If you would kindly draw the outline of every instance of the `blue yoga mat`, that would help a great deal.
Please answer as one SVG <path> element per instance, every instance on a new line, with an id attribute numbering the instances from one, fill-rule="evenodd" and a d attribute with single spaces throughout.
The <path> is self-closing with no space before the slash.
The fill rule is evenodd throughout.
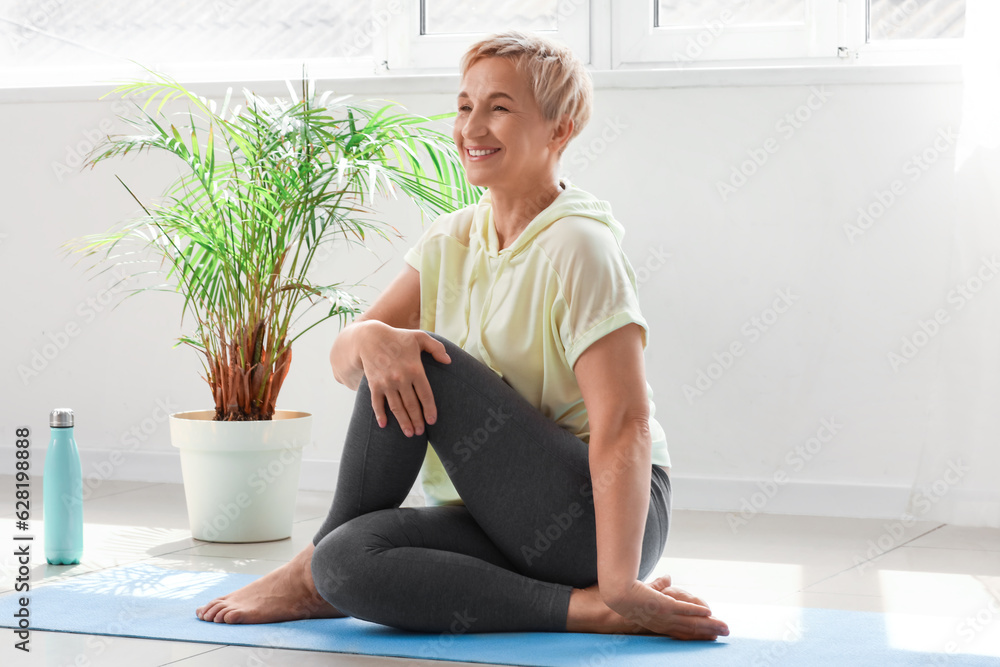
<path id="1" fill-rule="evenodd" d="M 85 574 L 35 589 L 30 594 L 31 629 L 235 645 L 444 660 L 539 666 L 700 666 L 741 665 L 850 666 L 998 665 L 998 657 L 954 656 L 904 650 L 893 646 L 889 635 L 897 635 L 905 618 L 927 624 L 927 617 L 896 617 L 887 622 L 887 614 L 806 608 L 792 609 L 762 605 L 729 605 L 725 614 L 715 607 L 714 613 L 728 622 L 732 634 L 715 642 L 686 642 L 657 637 L 563 633 L 427 634 L 406 632 L 351 618 L 306 620 L 266 625 L 226 625 L 199 621 L 194 614 L 195 607 L 259 578 L 253 575 L 175 570 L 137 564 Z M 0 627 L 17 627 L 18 592 L 0 597 Z"/>

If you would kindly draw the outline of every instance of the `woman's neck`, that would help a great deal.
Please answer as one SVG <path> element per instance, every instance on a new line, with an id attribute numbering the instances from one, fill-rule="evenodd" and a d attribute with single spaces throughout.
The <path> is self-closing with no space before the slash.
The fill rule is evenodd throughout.
<path id="1" fill-rule="evenodd" d="M 563 192 L 559 179 L 553 176 L 551 181 L 542 182 L 526 191 L 522 188 L 517 191 L 490 188 L 490 193 L 493 223 L 496 231 L 500 250 L 510 246 L 536 216 L 551 204 Z"/>

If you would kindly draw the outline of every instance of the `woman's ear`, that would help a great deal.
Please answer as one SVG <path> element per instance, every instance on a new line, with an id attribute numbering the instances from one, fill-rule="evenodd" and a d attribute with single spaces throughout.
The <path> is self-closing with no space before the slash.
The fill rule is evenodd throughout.
<path id="1" fill-rule="evenodd" d="M 573 133 L 575 125 L 573 119 L 566 113 L 555 126 L 552 133 L 551 142 L 556 153 L 561 154 Z"/>

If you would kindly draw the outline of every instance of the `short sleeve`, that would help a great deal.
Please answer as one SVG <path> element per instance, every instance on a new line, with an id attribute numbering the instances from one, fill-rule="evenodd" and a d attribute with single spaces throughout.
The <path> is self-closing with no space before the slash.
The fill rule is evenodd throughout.
<path id="1" fill-rule="evenodd" d="M 442 214 L 433 220 L 423 231 L 415 244 L 406 251 L 403 258 L 406 263 L 419 271 L 421 270 L 424 252 L 429 240 L 434 237 L 447 236 L 455 236 L 462 233 L 461 227 L 463 220 L 470 217 L 472 206 L 450 213 Z"/>
<path id="2" fill-rule="evenodd" d="M 404 261 L 415 269 L 420 271 L 421 267 L 421 260 L 425 243 L 431 232 L 434 227 L 434 222 L 424 229 L 414 245 L 407 250 L 403 257 Z M 440 218 L 435 220 L 436 223 Z"/>
<path id="3" fill-rule="evenodd" d="M 573 367 L 581 354 L 592 344 L 604 336 L 630 323 L 639 324 L 642 328 L 642 345 L 646 347 L 649 327 L 640 310 L 634 272 L 612 231 L 604 224 L 590 219 L 588 224 L 582 225 L 584 231 L 575 234 L 568 240 L 565 260 L 560 268 L 561 285 L 565 304 L 563 317 L 558 327 L 569 366 Z"/>

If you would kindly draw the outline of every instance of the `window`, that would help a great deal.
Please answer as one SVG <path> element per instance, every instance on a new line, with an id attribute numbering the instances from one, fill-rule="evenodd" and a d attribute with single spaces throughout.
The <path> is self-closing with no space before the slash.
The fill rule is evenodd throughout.
<path id="1" fill-rule="evenodd" d="M 387 69 L 391 72 L 438 71 L 454 72 L 462 54 L 471 43 L 488 34 L 508 29 L 520 29 L 539 32 L 555 37 L 572 48 L 586 63 L 590 62 L 589 18 L 590 0 L 509 0 L 503 3 L 492 0 L 382 0 L 390 11 L 391 19 L 385 48 Z"/>
<path id="2" fill-rule="evenodd" d="M 869 41 L 927 39 L 955 39 L 964 37 L 965 11 L 965 0 L 870 0 L 868 25 Z"/>
<path id="3" fill-rule="evenodd" d="M 372 21 L 371 7 L 365 2 L 298 0 L 208 0 L 204 2 L 164 2 L 157 0 L 8 0 L 0 4 L 0 83 L 33 83 L 60 78 L 69 83 L 143 74 L 130 60 L 177 75 L 198 71 L 206 73 L 225 71 L 225 78 L 294 78 L 301 76 L 303 62 L 310 63 L 310 74 L 318 74 L 313 67 L 372 74 L 372 51 L 380 26 Z"/>
<path id="4" fill-rule="evenodd" d="M 896 62 L 902 59 L 909 61 L 932 62 L 956 58 L 960 55 L 965 23 L 965 0 L 868 0 L 862 3 L 864 12 L 861 23 L 865 30 L 864 34 L 856 33 L 854 42 L 858 44 L 857 51 L 862 61 L 871 63 Z"/>
<path id="5" fill-rule="evenodd" d="M 837 3 L 832 0 L 775 0 L 771 2 L 748 0 L 614 0 L 615 38 L 613 42 L 612 63 L 617 67 L 654 63 L 664 66 L 683 67 L 708 62 L 750 59 L 758 60 L 835 56 L 837 48 Z"/>
<path id="6" fill-rule="evenodd" d="M 833 62 L 839 59 L 851 58 L 866 62 L 890 62 L 892 54 L 916 53 L 954 52 L 964 30 L 965 0 L 613 0 L 612 67 L 619 68 L 658 66 L 679 68 L 724 62 L 786 64 Z"/>

